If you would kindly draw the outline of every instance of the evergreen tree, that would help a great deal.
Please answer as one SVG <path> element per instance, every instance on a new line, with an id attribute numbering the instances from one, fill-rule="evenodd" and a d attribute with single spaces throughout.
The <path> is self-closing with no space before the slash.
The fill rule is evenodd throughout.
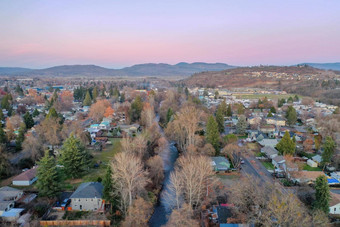
<path id="1" fill-rule="evenodd" d="M 227 112 L 227 116 L 231 117 L 233 113 L 232 112 L 231 104 L 229 104 L 228 107 Z"/>
<path id="2" fill-rule="evenodd" d="M 111 98 L 114 94 L 113 87 L 111 83 L 109 90 L 109 95 Z"/>
<path id="3" fill-rule="evenodd" d="M 83 101 L 83 105 L 86 106 L 91 106 L 92 102 L 91 97 L 89 90 L 86 92 L 85 99 Z"/>
<path id="4" fill-rule="evenodd" d="M 169 108 L 167 112 L 166 119 L 166 124 L 168 124 L 170 122 L 173 115 L 174 114 L 172 108 Z"/>
<path id="5" fill-rule="evenodd" d="M 5 131 L 3 130 L 3 126 L 0 121 L 0 144 L 6 144 L 7 143 L 7 139 Z"/>
<path id="6" fill-rule="evenodd" d="M 21 127 L 20 125 L 18 136 L 16 138 L 16 151 L 20 151 L 22 148 L 22 144 L 25 138 L 26 128 L 25 124 L 23 124 L 25 123 L 21 124 Z"/>
<path id="7" fill-rule="evenodd" d="M 271 114 L 272 113 L 276 113 L 276 110 L 274 106 L 273 105 L 270 109 Z"/>
<path id="8" fill-rule="evenodd" d="M 18 84 L 15 89 L 15 92 L 20 96 L 24 96 L 23 89 L 18 85 L 20 84 Z"/>
<path id="9" fill-rule="evenodd" d="M 323 164 L 330 163 L 331 159 L 333 156 L 335 151 L 336 145 L 332 137 L 328 136 L 327 136 L 324 145 L 323 143 L 324 152 L 322 154 L 322 162 Z"/>
<path id="10" fill-rule="evenodd" d="M 204 89 L 203 96 L 208 96 L 209 94 L 208 95 L 208 90 L 206 89 Z"/>
<path id="11" fill-rule="evenodd" d="M 238 134 L 243 135 L 246 133 L 246 130 L 248 126 L 248 124 L 244 115 L 241 115 L 238 120 L 237 124 L 236 125 L 236 130 Z"/>
<path id="12" fill-rule="evenodd" d="M 137 96 L 133 102 L 132 102 L 130 110 L 130 118 L 132 122 L 138 121 L 140 119 L 142 110 L 143 110 L 143 104 L 142 100 L 140 96 Z"/>
<path id="13" fill-rule="evenodd" d="M 299 100 L 299 99 L 298 95 L 295 95 L 294 97 L 294 101 L 298 102 Z"/>
<path id="14" fill-rule="evenodd" d="M 330 193 L 328 182 L 326 176 L 322 175 L 324 176 L 319 176 L 316 180 L 315 188 L 316 192 L 315 195 L 316 199 L 314 204 L 314 208 L 322 210 L 324 213 L 328 214 L 329 212 Z"/>
<path id="15" fill-rule="evenodd" d="M 114 189 L 113 186 L 112 172 L 110 164 L 107 168 L 107 170 L 105 176 L 103 180 L 103 187 L 104 185 L 103 194 L 103 199 L 109 202 L 113 201 L 112 200 L 112 194 Z"/>
<path id="16" fill-rule="evenodd" d="M 225 128 L 224 127 L 224 117 L 223 113 L 222 106 L 220 105 L 217 110 L 216 115 L 216 121 L 218 125 L 218 130 L 220 133 L 224 132 Z"/>
<path id="17" fill-rule="evenodd" d="M 99 93 L 98 90 L 97 86 L 95 86 L 92 92 L 92 97 L 94 101 L 95 102 L 97 98 Z"/>
<path id="18" fill-rule="evenodd" d="M 27 129 L 29 129 L 33 127 L 34 125 L 34 121 L 32 115 L 28 112 L 27 111 L 23 117 L 23 119 Z"/>
<path id="19" fill-rule="evenodd" d="M 49 151 L 45 151 L 45 154 L 43 158 L 38 162 L 37 177 L 38 178 L 37 183 L 37 187 L 39 190 L 39 195 L 41 196 L 45 196 L 50 198 L 54 198 L 55 197 L 59 194 L 61 189 L 60 185 L 62 181 L 60 173 L 58 171 L 54 157 L 53 157 L 49 155 Z"/>
<path id="20" fill-rule="evenodd" d="M 271 111 L 269 111 L 267 117 L 273 117 L 273 115 Z"/>
<path id="21" fill-rule="evenodd" d="M 123 103 L 125 102 L 125 93 L 122 93 L 120 97 L 120 102 Z"/>
<path id="22" fill-rule="evenodd" d="M 189 95 L 189 91 L 187 87 L 185 89 L 185 94 L 187 98 Z"/>
<path id="23" fill-rule="evenodd" d="M 290 124 L 290 126 L 295 124 L 297 120 L 297 113 L 295 109 L 291 106 L 289 106 L 287 111 L 286 114 L 287 122 L 289 126 Z"/>
<path id="24" fill-rule="evenodd" d="M 49 112 L 46 116 L 46 119 L 53 118 L 58 118 L 59 115 L 58 114 L 56 110 L 54 109 L 56 108 L 51 107 L 53 108 L 50 108 Z"/>
<path id="25" fill-rule="evenodd" d="M 2 109 L 0 109 L 0 121 L 5 121 L 5 119 Z"/>
<path id="26" fill-rule="evenodd" d="M 288 131 L 286 131 L 283 137 L 277 145 L 276 147 L 279 152 L 280 155 L 293 155 L 295 152 L 296 145 L 292 139 L 291 140 L 290 135 Z"/>
<path id="27" fill-rule="evenodd" d="M 80 177 L 85 170 L 89 163 L 89 155 L 82 144 L 78 138 L 76 138 L 72 133 L 71 136 L 65 140 L 61 149 L 60 163 L 64 166 L 64 172 L 67 177 L 71 177 L 73 178 Z"/>
<path id="28" fill-rule="evenodd" d="M 102 97 L 106 97 L 106 88 L 104 84 L 102 91 L 101 89 L 101 95 Z"/>
<path id="29" fill-rule="evenodd" d="M 117 87 L 115 87 L 113 92 L 113 96 L 118 97 L 120 96 L 120 93 Z"/>
<path id="30" fill-rule="evenodd" d="M 289 103 L 293 103 L 293 101 L 294 101 L 292 97 L 289 97 L 287 101 Z"/>
<path id="31" fill-rule="evenodd" d="M 225 99 L 221 102 L 220 107 L 222 110 L 222 112 L 223 116 L 227 116 L 228 111 L 227 108 L 228 108 L 226 103 L 225 100 Z"/>
<path id="32" fill-rule="evenodd" d="M 219 92 L 216 90 L 215 92 L 214 99 L 218 99 L 219 97 Z"/>
<path id="33" fill-rule="evenodd" d="M 35 117 L 39 116 L 40 112 L 37 110 L 39 109 L 35 109 L 32 115 L 34 116 L 32 117 Z"/>
<path id="34" fill-rule="evenodd" d="M 238 115 L 244 114 L 245 110 L 244 106 L 242 106 L 244 105 L 240 103 L 239 102 L 237 111 Z"/>
<path id="35" fill-rule="evenodd" d="M 212 145 L 215 149 L 216 153 L 216 155 L 219 155 L 220 151 L 220 145 L 219 143 L 220 139 L 220 135 L 218 129 L 218 125 L 214 117 L 213 116 L 209 116 L 206 128 L 206 141 Z"/>
<path id="36" fill-rule="evenodd" d="M 9 101 L 10 100 L 10 96 L 11 95 L 7 94 L 2 98 L 1 103 L 1 107 L 2 109 L 6 109 L 8 111 L 10 109 L 11 105 Z"/>

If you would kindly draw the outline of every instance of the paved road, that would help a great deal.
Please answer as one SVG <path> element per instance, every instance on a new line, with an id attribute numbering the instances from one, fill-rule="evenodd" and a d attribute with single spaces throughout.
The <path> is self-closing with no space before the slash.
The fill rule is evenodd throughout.
<path id="1" fill-rule="evenodd" d="M 242 164 L 242 168 L 241 172 L 246 175 L 252 175 L 264 182 L 274 183 L 274 179 L 272 175 L 268 171 L 262 164 L 261 162 L 254 157 L 250 156 L 243 156 L 244 164 Z"/>

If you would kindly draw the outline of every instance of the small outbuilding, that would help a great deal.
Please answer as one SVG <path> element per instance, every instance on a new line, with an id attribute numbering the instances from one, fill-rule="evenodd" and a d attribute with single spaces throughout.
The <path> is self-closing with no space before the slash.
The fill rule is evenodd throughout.
<path id="1" fill-rule="evenodd" d="M 12 184 L 18 186 L 28 186 L 33 184 L 37 179 L 37 168 L 34 168 L 27 170 L 13 178 Z"/>

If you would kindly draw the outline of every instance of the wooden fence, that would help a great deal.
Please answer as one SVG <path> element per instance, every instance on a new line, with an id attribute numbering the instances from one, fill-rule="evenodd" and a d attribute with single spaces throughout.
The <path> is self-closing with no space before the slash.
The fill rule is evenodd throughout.
<path id="1" fill-rule="evenodd" d="M 110 220 L 57 220 L 53 221 L 40 221 L 40 226 L 104 226 L 102 227 L 110 226 L 111 223 Z"/>

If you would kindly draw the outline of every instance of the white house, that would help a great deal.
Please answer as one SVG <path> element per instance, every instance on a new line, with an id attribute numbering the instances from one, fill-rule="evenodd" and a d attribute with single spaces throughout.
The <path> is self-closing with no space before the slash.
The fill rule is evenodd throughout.
<path id="1" fill-rule="evenodd" d="M 332 193 L 331 191 L 330 195 L 331 193 L 330 208 L 329 206 L 330 212 L 328 213 L 333 214 L 340 214 L 340 194 Z"/>
<path id="2" fill-rule="evenodd" d="M 71 201 L 71 205 L 72 210 L 76 210 L 91 211 L 103 210 L 104 208 L 105 202 L 102 198 L 103 194 L 103 186 L 101 183 L 97 182 L 85 182 L 87 183 L 82 183 L 77 189 L 70 197 Z"/>
<path id="3" fill-rule="evenodd" d="M 319 165 L 317 163 L 310 159 L 307 160 L 307 165 L 309 165 L 311 167 L 316 167 Z"/>
<path id="4" fill-rule="evenodd" d="M 37 175 L 36 177 L 37 172 L 37 168 L 32 168 L 20 174 L 13 178 L 12 183 L 13 185 L 20 186 L 28 186 L 32 184 L 37 180 Z"/>
<path id="5" fill-rule="evenodd" d="M 277 169 L 281 169 L 283 170 L 287 169 L 285 167 L 285 160 L 283 156 L 276 156 L 272 159 L 272 163 Z"/>

